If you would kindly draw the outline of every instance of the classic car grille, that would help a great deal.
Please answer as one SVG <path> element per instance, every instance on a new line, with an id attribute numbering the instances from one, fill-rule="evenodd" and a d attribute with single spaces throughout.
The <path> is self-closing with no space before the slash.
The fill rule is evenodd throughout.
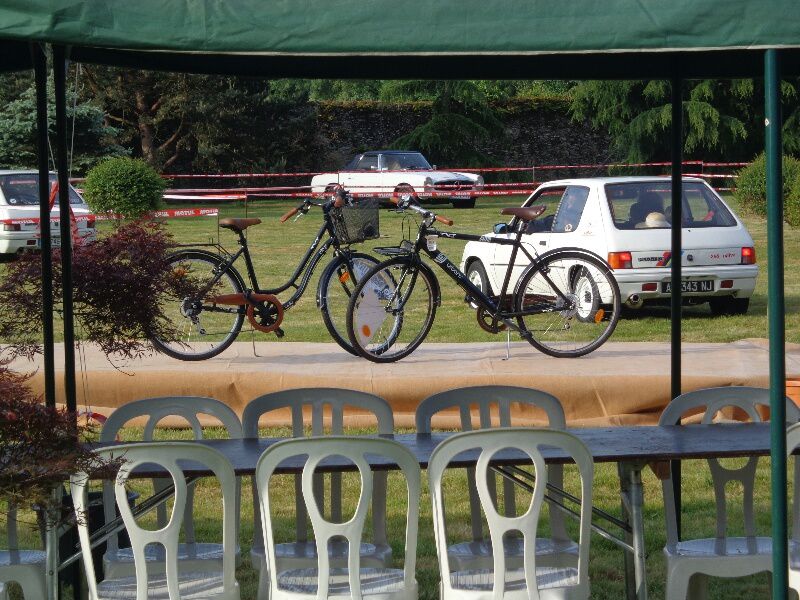
<path id="1" fill-rule="evenodd" d="M 473 186 L 472 182 L 463 180 L 446 180 L 435 182 L 433 188 L 436 191 L 444 191 L 442 192 L 465 190 L 471 190 Z"/>

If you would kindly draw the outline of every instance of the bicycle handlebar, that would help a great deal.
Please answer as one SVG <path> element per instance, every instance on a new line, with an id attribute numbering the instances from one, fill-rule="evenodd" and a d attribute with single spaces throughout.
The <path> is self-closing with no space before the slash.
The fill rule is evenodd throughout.
<path id="1" fill-rule="evenodd" d="M 299 212 L 301 207 L 305 204 L 305 202 L 303 203 L 297 207 L 291 209 L 286 213 L 282 216 L 280 218 L 280 223 L 284 223 L 293 216 Z"/>
<path id="2" fill-rule="evenodd" d="M 413 210 L 426 217 L 429 215 L 433 215 L 434 219 L 439 222 L 448 226 L 452 226 L 455 222 L 448 218 L 438 215 L 419 206 L 412 204 L 408 201 L 401 206 L 400 199 L 392 196 L 391 201 L 400 208 Z"/>

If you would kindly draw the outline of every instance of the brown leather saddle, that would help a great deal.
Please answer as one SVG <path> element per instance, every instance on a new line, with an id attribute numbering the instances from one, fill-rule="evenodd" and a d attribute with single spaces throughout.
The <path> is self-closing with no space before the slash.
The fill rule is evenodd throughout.
<path id="1" fill-rule="evenodd" d="M 525 222 L 529 222 L 534 220 L 540 216 L 545 212 L 547 207 L 544 205 L 535 205 L 537 206 L 523 207 L 519 207 L 501 208 L 501 214 L 516 217 Z"/>
<path id="2" fill-rule="evenodd" d="M 257 225 L 261 223 L 261 219 L 255 218 L 224 218 L 219 221 L 219 227 L 229 229 L 235 232 L 240 233 L 251 226 Z"/>

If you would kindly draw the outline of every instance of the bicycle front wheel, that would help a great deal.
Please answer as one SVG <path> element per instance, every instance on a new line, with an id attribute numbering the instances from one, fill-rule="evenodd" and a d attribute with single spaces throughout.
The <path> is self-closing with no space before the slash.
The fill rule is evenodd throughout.
<path id="1" fill-rule="evenodd" d="M 373 362 L 394 362 L 412 353 L 426 337 L 434 320 L 438 298 L 438 284 L 430 269 L 421 264 L 414 264 L 407 258 L 396 258 L 377 265 L 367 273 L 355 288 L 347 313 L 347 328 L 350 341 L 357 354 Z"/>
<path id="2" fill-rule="evenodd" d="M 227 305 L 216 305 L 208 299 L 217 295 L 242 293 L 241 277 L 232 267 L 223 271 L 225 263 L 221 258 L 206 252 L 189 250 L 175 254 L 170 260 L 172 283 L 168 292 L 164 293 L 159 300 L 165 321 L 158 335 L 152 337 L 151 341 L 157 350 L 176 359 L 190 361 L 204 360 L 222 352 L 234 341 L 241 330 L 244 318 L 244 307 Z M 202 296 L 197 295 L 202 289 Z"/>
<path id="3" fill-rule="evenodd" d="M 514 300 L 514 311 L 523 335 L 532 345 L 544 353 L 556 357 L 577 357 L 590 353 L 604 343 L 614 331 L 620 315 L 620 295 L 618 286 L 609 266 L 599 259 L 586 253 L 574 251 L 560 251 L 544 256 L 524 271 L 516 288 Z"/>
<path id="4" fill-rule="evenodd" d="M 349 341 L 347 330 L 347 315 L 349 303 L 357 284 L 371 268 L 378 264 L 378 260 L 370 255 L 359 253 L 346 254 L 335 258 L 322 274 L 319 284 L 318 302 L 325 325 L 332 338 L 344 349 L 352 354 L 358 355 Z"/>

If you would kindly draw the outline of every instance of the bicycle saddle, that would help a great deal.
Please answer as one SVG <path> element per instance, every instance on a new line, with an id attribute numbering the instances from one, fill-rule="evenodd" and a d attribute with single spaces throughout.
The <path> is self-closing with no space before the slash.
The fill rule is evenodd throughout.
<path id="1" fill-rule="evenodd" d="M 263 221 L 257 218 L 224 218 L 219 221 L 219 226 L 240 233 L 249 227 L 259 224 Z"/>
<path id="2" fill-rule="evenodd" d="M 543 205 L 535 205 L 537 206 L 523 207 L 518 207 L 502 208 L 500 212 L 503 215 L 507 215 L 516 217 L 525 222 L 529 222 L 534 220 L 540 216 L 545 212 L 547 207 Z"/>

